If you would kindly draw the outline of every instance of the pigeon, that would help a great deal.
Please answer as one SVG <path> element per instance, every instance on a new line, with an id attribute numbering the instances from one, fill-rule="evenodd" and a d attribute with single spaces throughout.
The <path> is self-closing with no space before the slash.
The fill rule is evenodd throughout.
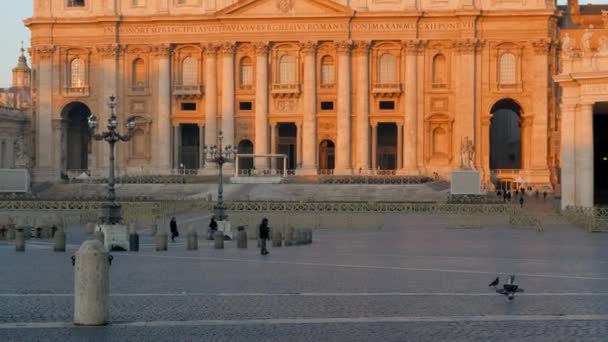
<path id="1" fill-rule="evenodd" d="M 499 283 L 499 277 L 495 277 L 497 278 L 488 285 L 488 286 L 492 287 L 493 285 L 494 287 L 497 286 Z"/>
<path id="2" fill-rule="evenodd" d="M 508 300 L 513 300 L 516 292 L 524 292 L 524 290 L 517 285 L 514 284 L 515 275 L 512 275 L 508 277 L 507 283 L 503 285 L 503 289 L 499 289 L 495 291 L 498 293 L 507 296 Z"/>

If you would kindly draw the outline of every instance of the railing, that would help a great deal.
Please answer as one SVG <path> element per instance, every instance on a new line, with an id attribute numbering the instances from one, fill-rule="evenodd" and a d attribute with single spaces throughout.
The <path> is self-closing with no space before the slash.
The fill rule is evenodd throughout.
<path id="1" fill-rule="evenodd" d="M 392 185 L 421 184 L 431 182 L 432 178 L 425 176 L 399 176 L 395 175 L 377 176 L 374 175 L 370 176 L 319 176 L 319 183 L 324 184 L 377 184 Z"/>
<path id="2" fill-rule="evenodd" d="M 238 176 L 241 177 L 249 177 L 270 176 L 283 176 L 284 169 L 239 169 Z"/>
<path id="3" fill-rule="evenodd" d="M 298 84 L 291 84 L 273 83 L 272 86 L 271 93 L 275 96 L 294 96 L 299 94 L 300 92 L 300 85 Z"/>
<path id="4" fill-rule="evenodd" d="M 399 94 L 402 92 L 401 88 L 401 84 L 397 82 L 398 83 L 374 83 L 372 87 L 372 93 L 377 96 L 394 96 Z"/>
<path id="5" fill-rule="evenodd" d="M 330 175 L 330 176 L 334 174 L 334 169 L 318 169 L 317 174 L 322 176 L 326 175 Z"/>
<path id="6" fill-rule="evenodd" d="M 65 93 L 69 96 L 87 96 L 89 93 L 89 87 L 66 87 L 65 89 Z"/>
<path id="7" fill-rule="evenodd" d="M 173 95 L 176 96 L 201 96 L 203 93 L 203 86 L 201 85 L 174 85 L 173 88 Z"/>
<path id="8" fill-rule="evenodd" d="M 504 176 L 517 176 L 520 174 L 521 170 L 522 169 L 496 169 L 492 171 L 494 171 L 497 177 Z"/>

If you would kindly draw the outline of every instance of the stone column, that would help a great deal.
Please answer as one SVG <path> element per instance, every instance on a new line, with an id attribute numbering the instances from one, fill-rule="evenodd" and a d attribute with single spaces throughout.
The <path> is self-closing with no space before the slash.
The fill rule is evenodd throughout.
<path id="1" fill-rule="evenodd" d="M 401 123 L 396 123 L 397 127 L 397 162 L 396 169 L 398 170 L 402 169 L 403 163 L 402 165 L 403 157 L 403 124 Z"/>
<path id="2" fill-rule="evenodd" d="M 101 123 L 105 123 L 110 115 L 107 105 L 110 96 L 117 96 L 119 93 L 117 87 L 117 77 L 118 79 L 117 68 L 118 61 L 117 57 L 120 52 L 120 47 L 117 45 L 110 44 L 97 46 L 97 51 L 102 59 L 102 67 L 99 71 L 99 78 L 103 79 L 102 98 L 98 105 L 97 109 L 100 114 L 97 120 Z M 98 156 L 99 164 L 103 170 L 105 175 L 109 169 L 109 144 L 94 144 L 99 152 Z M 105 125 L 101 128 L 105 129 Z"/>
<path id="3" fill-rule="evenodd" d="M 171 98 L 170 59 L 171 47 L 168 45 L 160 45 L 153 48 L 157 59 L 158 76 L 157 119 L 157 127 L 158 131 L 156 148 L 157 154 L 157 164 L 161 173 L 170 173 L 171 169 Z"/>
<path id="4" fill-rule="evenodd" d="M 575 123 L 576 130 L 575 134 L 576 172 L 576 206 L 585 207 L 593 207 L 594 203 L 594 172 L 593 115 L 593 104 L 581 104 L 577 113 Z"/>
<path id="5" fill-rule="evenodd" d="M 222 44 L 221 48 L 222 58 L 222 130 L 224 137 L 223 144 L 226 146 L 235 146 L 234 133 L 234 128 L 235 124 L 234 119 L 234 113 L 235 109 L 234 105 L 235 101 L 234 62 L 235 45 L 233 43 L 227 42 Z"/>
<path id="6" fill-rule="evenodd" d="M 356 125 L 356 146 L 357 156 L 356 169 L 366 172 L 370 169 L 370 145 L 369 122 L 369 51 L 370 43 L 366 41 L 355 41 L 354 52 L 356 56 L 357 66 L 357 85 L 356 106 L 357 110 Z"/>
<path id="7" fill-rule="evenodd" d="M 301 150 L 303 155 L 298 154 L 298 160 L 302 160 L 301 169 L 298 174 L 307 175 L 312 175 L 316 174 L 317 164 L 317 138 L 316 101 L 316 49 L 317 47 L 316 42 L 308 41 L 301 44 L 301 50 L 304 56 L 303 95 L 303 122 L 298 129 L 298 135 L 302 144 L 298 144 L 298 150 Z M 300 133 L 300 127 L 303 129 Z"/>
<path id="8" fill-rule="evenodd" d="M 255 110 L 255 131 L 254 154 L 269 154 L 268 141 L 268 114 L 269 110 L 268 103 L 268 53 L 269 47 L 267 43 L 261 42 L 255 44 L 256 57 Z M 255 169 L 262 170 L 268 169 L 268 162 L 267 158 L 254 158 Z"/>
<path id="9" fill-rule="evenodd" d="M 377 149 L 378 143 L 377 145 L 378 139 L 377 135 L 378 131 L 378 123 L 374 122 L 373 124 L 372 122 L 372 130 L 371 128 L 372 135 L 371 156 L 372 160 L 371 161 L 372 167 L 372 171 L 375 171 L 377 168 Z"/>
<path id="10" fill-rule="evenodd" d="M 552 87 L 552 81 L 549 81 L 549 42 L 548 38 L 533 41 L 532 44 L 534 52 L 534 65 L 533 69 L 534 75 L 534 79 L 532 94 L 534 101 L 532 101 L 532 113 L 534 116 L 532 129 L 531 154 L 531 163 L 530 168 L 545 171 L 547 177 L 544 181 L 549 182 L 548 157 L 548 114 L 548 100 L 547 89 Z"/>
<path id="11" fill-rule="evenodd" d="M 217 137 L 218 133 L 217 128 L 217 51 L 218 47 L 214 44 L 209 44 L 205 46 L 204 54 L 205 62 L 205 135 L 204 139 L 206 146 L 210 146 L 217 145 Z M 205 166 L 206 169 L 216 170 L 217 168 L 214 163 L 206 163 Z"/>
<path id="12" fill-rule="evenodd" d="M 351 156 L 351 79 L 350 55 L 352 45 L 350 41 L 340 41 L 336 43 L 338 55 L 338 70 L 337 129 L 336 160 L 336 168 L 333 174 L 340 175 L 352 175 Z"/>
<path id="13" fill-rule="evenodd" d="M 59 175 L 59 170 L 53 170 L 52 149 L 59 149 L 60 147 L 50 143 L 52 139 L 53 102 L 52 85 L 53 80 L 52 73 L 52 58 L 55 51 L 55 46 L 38 46 L 34 48 L 37 67 L 37 84 L 38 94 L 36 104 L 37 117 L 35 121 L 36 138 L 35 155 L 36 159 L 35 171 L 36 180 L 55 180 Z"/>
<path id="14" fill-rule="evenodd" d="M 476 66 L 475 51 L 478 43 L 476 39 L 467 39 L 457 42 L 456 50 L 459 54 L 459 64 L 458 69 L 458 74 L 456 102 L 456 117 L 455 121 L 456 127 L 456 133 L 454 141 L 462 141 L 463 137 L 468 137 L 476 146 L 479 142 L 475 141 L 475 127 L 476 115 L 475 111 L 476 95 Z M 460 156 L 460 144 L 453 144 L 453 155 Z M 460 166 L 460 162 L 459 158 L 453 158 L 453 164 Z"/>
<path id="15" fill-rule="evenodd" d="M 276 135 L 277 125 L 275 122 L 271 122 L 273 123 L 270 123 L 270 153 L 272 154 L 276 154 L 277 152 L 277 137 Z M 277 167 L 276 158 L 272 158 L 271 161 L 271 169 L 275 171 Z"/>
<path id="16" fill-rule="evenodd" d="M 204 150 L 205 140 L 205 126 L 199 123 L 198 127 L 199 129 L 199 150 L 198 157 L 199 161 L 198 166 L 199 170 L 202 170 L 204 168 L 205 160 Z"/>
<path id="17" fill-rule="evenodd" d="M 172 145 L 173 143 L 173 169 L 177 169 L 178 173 L 182 170 L 180 170 L 180 166 L 181 136 L 181 127 L 179 123 L 173 126 L 173 139 Z"/>
<path id="18" fill-rule="evenodd" d="M 563 210 L 568 206 L 576 206 L 576 185 L 575 181 L 576 177 L 576 159 L 575 122 L 576 104 L 567 104 L 561 103 L 561 151 L 562 155 L 561 162 L 561 206 Z"/>
<path id="19" fill-rule="evenodd" d="M 418 124 L 417 120 L 418 114 L 417 107 L 418 109 L 417 85 L 418 81 L 417 74 L 418 73 L 417 66 L 418 52 L 419 54 L 421 43 L 417 39 L 404 42 L 406 55 L 405 76 L 406 81 L 404 88 L 405 109 L 404 124 L 403 155 L 403 170 L 405 174 L 418 175 L 417 163 L 418 133 L 417 135 Z"/>

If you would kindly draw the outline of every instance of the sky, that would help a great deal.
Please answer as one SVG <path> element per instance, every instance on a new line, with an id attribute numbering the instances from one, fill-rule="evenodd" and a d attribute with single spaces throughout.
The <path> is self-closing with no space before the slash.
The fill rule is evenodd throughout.
<path id="1" fill-rule="evenodd" d="M 0 51 L 0 88 L 5 87 L 10 87 L 12 80 L 11 69 L 17 65 L 17 57 L 19 56 L 20 42 L 23 41 L 26 49 L 30 46 L 29 30 L 23 26 L 23 19 L 30 17 L 32 14 L 33 0 L 20 0 L 18 1 L 12 1 L 9 6 L 4 6 L 0 12 L 0 47 L 3 47 Z M 608 0 L 578 0 L 582 4 L 586 3 L 601 4 L 608 4 Z M 565 4 L 566 0 L 558 0 L 558 4 Z M 31 65 L 29 55 L 25 54 L 28 58 L 28 64 Z"/>

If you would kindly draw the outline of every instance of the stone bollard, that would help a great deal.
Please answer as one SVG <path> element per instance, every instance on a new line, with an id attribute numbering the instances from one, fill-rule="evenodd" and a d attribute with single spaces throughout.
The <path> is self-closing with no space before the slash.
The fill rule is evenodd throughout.
<path id="1" fill-rule="evenodd" d="M 3 226 L 0 226 L 0 240 L 6 240 L 7 230 L 7 228 Z"/>
<path id="2" fill-rule="evenodd" d="M 150 227 L 150 235 L 152 236 L 156 236 L 156 235 L 158 231 L 158 225 L 156 224 L 152 224 Z"/>
<path id="3" fill-rule="evenodd" d="M 285 238 L 285 246 L 292 246 L 293 244 L 294 230 L 295 229 L 291 227 L 289 228 L 288 229 Z"/>
<path id="4" fill-rule="evenodd" d="M 192 225 L 189 227 L 189 231 L 187 237 L 187 250 L 197 250 L 198 248 L 198 235 L 196 230 Z"/>
<path id="5" fill-rule="evenodd" d="M 24 252 L 25 250 L 25 235 L 24 230 L 23 228 L 19 228 L 16 233 L 15 242 L 15 250 L 18 252 Z"/>
<path id="6" fill-rule="evenodd" d="M 139 251 L 139 236 L 136 231 L 133 230 L 129 235 L 129 251 L 133 251 L 135 252 Z"/>
<path id="7" fill-rule="evenodd" d="M 168 236 L 166 232 L 158 232 L 156 235 L 156 251 L 167 251 L 167 244 Z"/>
<path id="8" fill-rule="evenodd" d="M 60 229 L 56 226 L 58 225 L 52 225 L 51 230 L 51 238 L 54 238 L 55 233 Z"/>
<path id="9" fill-rule="evenodd" d="M 224 237 L 223 232 L 219 231 L 217 231 L 214 236 L 214 248 L 217 249 L 223 249 L 224 247 Z"/>
<path id="10" fill-rule="evenodd" d="M 282 234 L 280 231 L 276 231 L 273 235 L 272 240 L 272 246 L 275 247 L 281 247 L 282 245 Z"/>
<path id="11" fill-rule="evenodd" d="M 66 250 L 66 236 L 62 229 L 58 229 L 55 233 L 53 237 L 53 251 L 56 252 L 65 252 Z"/>
<path id="12" fill-rule="evenodd" d="M 99 241 L 103 244 L 105 243 L 105 236 L 102 230 L 96 230 L 93 234 L 93 239 L 95 239 Z"/>
<path id="13" fill-rule="evenodd" d="M 302 230 L 300 229 L 296 229 L 294 235 L 293 240 L 293 244 L 295 245 L 299 245 L 303 244 L 303 237 Z"/>
<path id="14" fill-rule="evenodd" d="M 90 222 L 85 225 L 85 231 L 87 234 L 91 234 L 94 233 L 96 224 Z"/>
<path id="15" fill-rule="evenodd" d="M 6 235 L 6 239 L 9 241 L 14 240 L 16 232 L 14 226 L 11 226 L 7 227 Z"/>
<path id="16" fill-rule="evenodd" d="M 75 256 L 72 257 L 72 261 L 75 266 L 74 305 L 74 324 L 79 325 L 104 325 L 108 323 L 109 315 L 109 268 L 112 258 L 106 250 L 103 244 L 97 240 L 87 240 L 80 247 Z"/>
<path id="17" fill-rule="evenodd" d="M 308 232 L 308 238 L 307 242 L 308 244 L 312 244 L 313 240 L 313 229 L 309 229 Z"/>
<path id="18" fill-rule="evenodd" d="M 243 226 L 239 226 L 237 229 L 237 248 L 247 248 L 247 232 L 246 232 L 244 227 Z"/>
<path id="19" fill-rule="evenodd" d="M 48 239 L 52 238 L 51 229 L 51 227 L 47 226 L 43 226 L 42 229 L 42 238 L 44 239 Z"/>

